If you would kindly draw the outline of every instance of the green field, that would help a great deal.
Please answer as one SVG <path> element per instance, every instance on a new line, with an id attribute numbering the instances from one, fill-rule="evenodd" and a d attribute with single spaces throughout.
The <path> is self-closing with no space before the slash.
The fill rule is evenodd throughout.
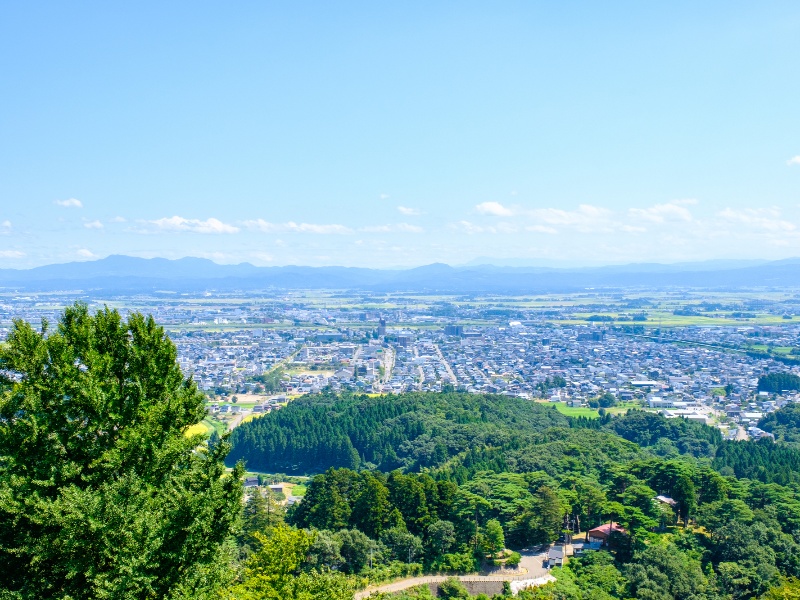
<path id="1" fill-rule="evenodd" d="M 597 410 L 587 407 L 570 407 L 560 402 L 552 403 L 558 411 L 566 416 L 575 417 L 599 418 L 599 414 Z"/>

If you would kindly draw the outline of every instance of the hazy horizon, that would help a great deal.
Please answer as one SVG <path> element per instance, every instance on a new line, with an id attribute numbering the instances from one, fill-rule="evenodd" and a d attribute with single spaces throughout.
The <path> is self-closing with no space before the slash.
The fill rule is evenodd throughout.
<path id="1" fill-rule="evenodd" d="M 583 261 L 520 259 L 502 259 L 490 257 L 478 257 L 470 261 L 455 263 L 432 262 L 403 265 L 390 265 L 379 267 L 365 267 L 358 265 L 336 264 L 335 263 L 315 265 L 296 263 L 274 264 L 260 265 L 250 261 L 226 262 L 207 257 L 188 255 L 173 258 L 160 256 L 140 256 L 129 254 L 111 254 L 107 256 L 86 258 L 77 260 L 48 263 L 27 267 L 17 267 L 18 270 L 29 270 L 41 267 L 53 267 L 61 265 L 73 265 L 79 263 L 96 263 L 116 258 L 129 258 L 133 259 L 179 261 L 186 259 L 195 259 L 204 260 L 219 266 L 251 265 L 257 267 L 360 268 L 384 270 L 407 270 L 440 264 L 455 268 L 466 268 L 484 266 L 503 268 L 509 267 L 563 269 L 587 269 L 628 266 L 644 266 L 687 267 L 690 271 L 692 267 L 707 266 L 711 268 L 731 266 L 736 267 L 754 266 L 789 260 L 796 260 L 800 261 L 800 257 L 788 257 L 781 259 L 712 259 L 692 261 L 674 261 L 670 262 L 644 261 L 595 262 Z"/>

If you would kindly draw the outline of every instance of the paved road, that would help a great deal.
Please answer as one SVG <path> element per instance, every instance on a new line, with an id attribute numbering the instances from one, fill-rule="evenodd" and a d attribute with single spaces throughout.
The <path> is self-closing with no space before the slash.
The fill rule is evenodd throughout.
<path id="1" fill-rule="evenodd" d="M 243 413 L 238 413 L 234 418 L 229 421 L 228 426 L 229 430 L 233 430 L 236 427 L 241 424 L 242 421 L 247 415 Z"/>
<path id="2" fill-rule="evenodd" d="M 437 343 L 434 347 L 438 355 L 441 362 L 444 366 L 447 372 L 451 379 L 451 383 L 454 385 L 457 385 L 458 381 L 451 367 L 441 351 Z"/>
<path id="3" fill-rule="evenodd" d="M 395 362 L 394 351 L 390 348 L 386 347 L 384 350 L 384 359 L 383 363 L 384 369 L 384 375 L 382 379 L 382 383 L 387 383 L 391 378 Z"/>
<path id="4" fill-rule="evenodd" d="M 530 583 L 534 585 L 541 585 L 552 579 L 548 579 L 548 572 L 544 565 L 544 561 L 547 555 L 547 551 L 532 550 L 521 552 L 520 574 L 493 574 L 489 572 L 479 575 L 456 576 L 460 581 L 525 581 L 538 579 L 539 581 Z M 355 600 L 367 599 L 372 592 L 388 593 L 401 591 L 416 586 L 442 582 L 449 578 L 448 576 L 423 576 L 405 579 L 382 585 L 370 587 L 355 594 Z"/>

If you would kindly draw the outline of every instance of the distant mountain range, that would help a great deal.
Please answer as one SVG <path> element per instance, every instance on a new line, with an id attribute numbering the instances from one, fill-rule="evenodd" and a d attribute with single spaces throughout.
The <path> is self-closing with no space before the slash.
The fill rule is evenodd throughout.
<path id="1" fill-rule="evenodd" d="M 507 293 L 574 292 L 591 288 L 618 289 L 641 288 L 653 289 L 680 288 L 723 289 L 800 287 L 800 258 L 771 261 L 713 261 L 677 264 L 633 264 L 598 267 L 558 268 L 538 266 L 498 266 L 483 264 L 455 267 L 440 263 L 404 270 L 390 270 L 338 267 L 259 267 L 249 264 L 221 265 L 202 258 L 164 259 L 146 259 L 117 255 L 94 261 L 49 265 L 26 270 L 0 269 L 0 288 L 23 291 L 81 290 L 85 292 L 122 293 L 162 291 L 194 292 L 207 290 L 228 291 L 250 291 L 270 289 L 345 289 L 371 291 L 396 291 L 458 293 L 482 292 Z"/>

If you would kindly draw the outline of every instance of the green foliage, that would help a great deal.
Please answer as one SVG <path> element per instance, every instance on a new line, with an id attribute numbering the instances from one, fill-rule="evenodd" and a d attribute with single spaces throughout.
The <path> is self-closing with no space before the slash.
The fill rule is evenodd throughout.
<path id="1" fill-rule="evenodd" d="M 736 443 L 737 456 L 728 453 L 729 446 L 714 430 L 690 422 L 669 423 L 660 416 L 632 410 L 622 417 L 589 422 L 569 420 L 570 427 L 553 427 L 521 433 L 509 432 L 499 446 L 474 446 L 453 456 L 442 466 L 419 473 L 397 470 L 387 473 L 333 468 L 311 479 L 305 501 L 294 509 L 289 519 L 298 527 L 333 530 L 318 531 L 302 570 L 327 568 L 355 574 L 374 582 L 417 555 L 428 572 L 474 573 L 482 551 L 494 553 L 507 544 L 513 548 L 552 542 L 561 534 L 565 521 L 584 530 L 611 520 L 621 523 L 628 533 L 612 535 L 607 551 L 590 552 L 556 571 L 558 582 L 519 594 L 521 598 L 679 598 L 704 599 L 757 597 L 784 578 L 800 575 L 800 549 L 793 535 L 800 530 L 800 489 L 721 475 L 708 466 L 719 461 L 752 470 L 761 480 L 777 479 L 778 474 L 765 475 L 752 458 L 788 449 L 784 445 L 760 443 Z M 649 450 L 667 441 L 676 451 L 666 459 Z M 654 500 L 659 493 L 675 499 L 675 507 Z M 370 569 L 365 562 L 367 556 L 384 562 Z M 666 531 L 679 517 L 682 529 Z"/>
<path id="2" fill-rule="evenodd" d="M 660 415 L 639 410 L 629 410 L 624 416 L 614 419 L 609 423 L 608 428 L 615 433 L 625 439 L 644 447 L 656 446 L 661 440 L 668 440 L 674 444 L 681 454 L 690 454 L 697 457 L 710 457 L 714 455 L 715 450 L 722 442 L 721 434 L 718 429 L 683 419 L 667 419 Z"/>
<path id="3" fill-rule="evenodd" d="M 778 483 L 784 485 L 792 483 L 800 483 L 800 449 L 784 444 L 773 443 L 768 437 L 757 441 L 725 442 L 718 450 L 712 463 L 715 468 L 721 470 L 727 467 L 738 477 L 758 480 L 769 483 Z"/>
<path id="4" fill-rule="evenodd" d="M 766 431 L 774 434 L 777 441 L 782 441 L 800 445 L 800 403 L 791 403 L 776 411 L 766 415 L 758 422 L 758 426 Z"/>
<path id="5" fill-rule="evenodd" d="M 699 561 L 680 551 L 672 544 L 656 544 L 648 547 L 644 550 L 635 554 L 633 561 L 627 568 L 628 590 L 629 597 L 645 600 L 687 600 L 707 598 L 710 587 Z"/>
<path id="6" fill-rule="evenodd" d="M 800 580 L 793 578 L 789 578 L 781 582 L 781 584 L 769 590 L 763 595 L 761 596 L 761 600 L 800 600 Z"/>
<path id="7" fill-rule="evenodd" d="M 134 313 L 125 322 L 116 311 L 105 309 L 92 316 L 85 305 L 77 304 L 65 310 L 55 330 L 49 331 L 45 322 L 40 332 L 18 319 L 0 353 L 0 459 L 0 589 L 16 593 L 16 598 L 207 598 L 226 579 L 229 540 L 241 506 L 241 467 L 226 475 L 223 460 L 229 447 L 225 442 L 206 448 L 201 436 L 185 437 L 184 431 L 204 417 L 204 398 L 191 380 L 184 379 L 176 359 L 176 348 L 151 318 Z"/>
<path id="8" fill-rule="evenodd" d="M 259 489 L 247 495 L 243 513 L 243 526 L 237 537 L 238 544 L 247 552 L 260 549 L 260 542 L 255 534 L 271 528 L 283 522 L 285 511 L 270 492 L 263 493 Z"/>
<path id="9" fill-rule="evenodd" d="M 423 547 L 422 539 L 410 533 L 404 528 L 395 527 L 384 531 L 381 537 L 381 542 L 386 546 L 389 555 L 392 560 L 401 561 L 411 563 L 418 557 L 422 555 Z"/>
<path id="10" fill-rule="evenodd" d="M 470 598 L 470 594 L 464 585 L 457 578 L 448 578 L 448 579 L 439 584 L 438 592 L 438 596 L 449 600 L 458 599 L 464 599 L 468 600 Z"/>
<path id="11" fill-rule="evenodd" d="M 263 385 L 265 392 L 278 392 L 282 390 L 281 383 L 284 373 L 283 369 L 277 368 L 264 374 L 252 377 L 251 380 L 260 384 Z"/>
<path id="12" fill-rule="evenodd" d="M 800 376 L 791 373 L 783 372 L 778 373 L 769 373 L 758 378 L 758 390 L 773 393 L 778 393 L 784 390 L 796 391 L 800 389 Z"/>
<path id="13" fill-rule="evenodd" d="M 456 543 L 456 535 L 455 528 L 452 522 L 445 520 L 438 520 L 428 526 L 426 533 L 426 540 L 435 553 L 439 556 L 446 554 L 449 550 L 453 548 Z"/>
<path id="14" fill-rule="evenodd" d="M 368 465 L 375 465 L 385 472 L 401 467 L 411 470 L 440 465 L 450 457 L 473 447 L 506 445 L 513 439 L 554 426 L 567 426 L 568 420 L 552 408 L 517 398 L 490 395 L 410 393 L 405 395 L 380 397 L 321 395 L 309 396 L 293 401 L 284 409 L 243 424 L 235 429 L 231 436 L 232 450 L 228 460 L 230 465 L 243 458 L 250 469 L 271 472 L 304 473 L 320 472 L 332 466 L 356 469 Z"/>
<path id="15" fill-rule="evenodd" d="M 246 563 L 242 582 L 230 590 L 225 596 L 231 599 L 246 600 L 353 600 L 353 582 L 343 575 L 324 570 L 305 572 L 301 571 L 305 558 L 314 544 L 314 535 L 308 532 L 291 528 L 282 523 L 264 533 L 255 533 L 260 542 L 260 547 Z"/>
<path id="16" fill-rule="evenodd" d="M 494 554 L 505 548 L 505 539 L 502 525 L 495 519 L 491 519 L 486 523 L 483 534 L 483 538 L 484 550 L 490 554 Z"/>
<path id="17" fill-rule="evenodd" d="M 461 553 L 447 553 L 437 558 L 433 561 L 431 570 L 446 573 L 459 573 L 463 574 L 470 573 L 477 571 L 479 566 L 474 556 L 471 552 L 463 552 Z"/>

